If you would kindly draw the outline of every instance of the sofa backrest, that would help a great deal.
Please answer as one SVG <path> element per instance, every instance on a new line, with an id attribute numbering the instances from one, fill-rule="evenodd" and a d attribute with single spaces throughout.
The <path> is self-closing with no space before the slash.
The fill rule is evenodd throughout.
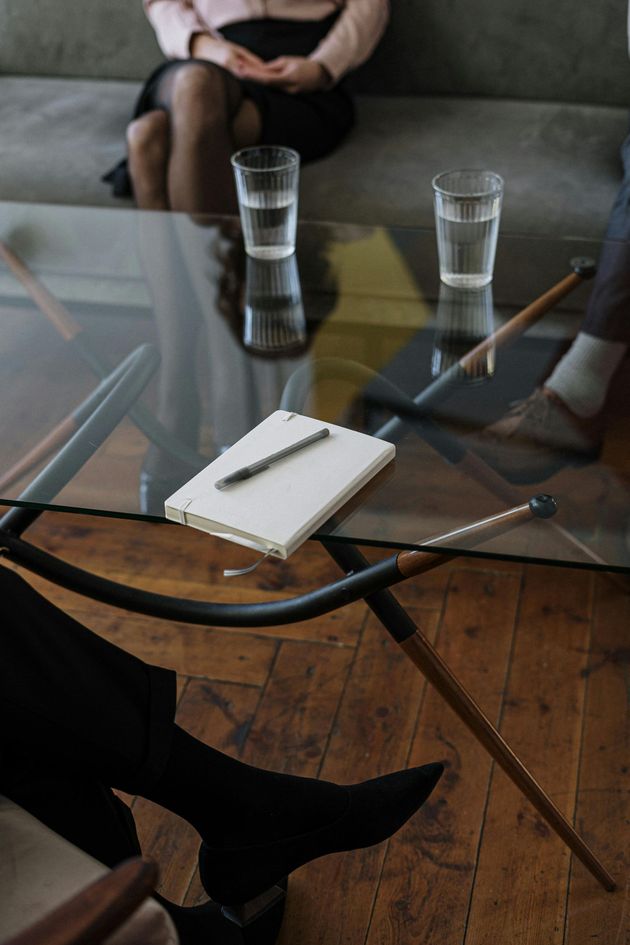
<path id="1" fill-rule="evenodd" d="M 630 106 L 630 63 L 628 57 L 627 0 L 453 0 L 390 0 L 393 13 L 387 34 L 371 62 L 356 76 L 362 91 L 378 92 L 382 76 L 390 94 L 456 94 Z"/>
<path id="2" fill-rule="evenodd" d="M 143 79 L 163 58 L 142 8 L 142 0 L 0 0 L 0 73 L 8 74 L 131 79 Z"/>
<path id="3" fill-rule="evenodd" d="M 628 62 L 626 30 L 626 0 L 406 0 L 391 0 L 392 16 L 388 32 L 372 61 L 360 70 L 352 82 L 361 91 L 383 94 L 463 94 L 620 105 L 630 104 L 630 67 Z M 142 79 L 162 57 L 143 12 L 141 0 L 0 0 L 0 69 L 1 73 Z"/>

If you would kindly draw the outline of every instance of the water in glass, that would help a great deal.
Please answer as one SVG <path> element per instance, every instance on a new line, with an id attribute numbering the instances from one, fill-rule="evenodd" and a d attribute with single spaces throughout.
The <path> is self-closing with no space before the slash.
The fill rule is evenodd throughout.
<path id="1" fill-rule="evenodd" d="M 241 212 L 244 240 L 248 254 L 256 258 L 265 259 L 281 259 L 289 256 L 294 252 L 297 208 L 297 195 L 291 190 L 279 190 L 275 191 L 251 191 L 241 195 Z"/>
<path id="2" fill-rule="evenodd" d="M 490 283 L 492 279 L 499 223 L 501 200 L 497 197 L 481 206 L 477 202 L 444 203 L 436 208 L 436 224 L 441 280 L 448 285 L 463 288 L 479 288 Z"/>

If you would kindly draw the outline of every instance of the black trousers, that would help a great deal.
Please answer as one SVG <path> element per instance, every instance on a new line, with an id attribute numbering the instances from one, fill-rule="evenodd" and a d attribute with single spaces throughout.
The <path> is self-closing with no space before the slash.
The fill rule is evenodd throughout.
<path id="1" fill-rule="evenodd" d="M 175 672 L 149 665 L 104 640 L 52 605 L 18 575 L 0 566 L 0 790 L 54 830 L 110 867 L 140 850 L 130 810 L 112 792 L 111 787 L 143 795 L 159 778 L 169 756 L 176 701 Z"/>
<path id="2" fill-rule="evenodd" d="M 598 265 L 598 269 L 585 318 L 581 330 L 602 339 L 630 344 L 630 134 L 621 146 L 621 155 L 623 166 L 623 179 L 610 215 L 604 243 Z"/>

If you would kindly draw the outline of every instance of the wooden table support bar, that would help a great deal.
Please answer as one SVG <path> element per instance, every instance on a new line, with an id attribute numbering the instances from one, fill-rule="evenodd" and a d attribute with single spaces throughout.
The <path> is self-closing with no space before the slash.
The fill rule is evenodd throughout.
<path id="1" fill-rule="evenodd" d="M 133 364 L 136 356 L 134 351 L 130 353 L 98 385 L 93 391 L 24 456 L 0 476 L 0 491 L 4 491 L 42 462 L 56 450 L 62 447 L 80 428 Z"/>
<path id="2" fill-rule="evenodd" d="M 45 316 L 66 342 L 73 345 L 81 357 L 100 379 L 106 379 L 110 373 L 112 368 L 103 363 L 99 353 L 93 349 L 82 327 L 63 303 L 56 299 L 40 281 L 21 258 L 4 242 L 0 240 L 0 257 L 25 289 L 40 311 Z M 199 471 L 207 462 L 203 456 L 175 435 L 170 433 L 163 425 L 142 403 L 138 403 L 130 410 L 130 416 L 136 425 L 152 443 L 183 464 L 190 466 L 191 474 Z M 63 436 L 66 429 L 65 425 L 53 432 L 52 436 Z M 46 437 L 46 449 L 50 441 Z"/>
<path id="3" fill-rule="evenodd" d="M 35 276 L 27 266 L 13 250 L 4 242 L 0 240 L 0 257 L 15 276 L 22 284 L 33 300 L 50 321 L 62 337 L 67 341 L 71 341 L 80 334 L 81 328 L 65 306 L 57 300 Z"/>
<path id="4" fill-rule="evenodd" d="M 366 601 L 381 623 L 409 658 L 470 730 L 475 737 L 546 821 L 551 828 L 606 890 L 611 892 L 616 889 L 615 880 L 515 754 L 435 649 L 389 590 L 382 590 L 366 597 Z M 540 495 L 509 510 L 435 538 L 435 544 L 448 544 L 448 540 L 455 540 L 459 548 L 470 547 L 528 521 L 551 518 L 556 512 L 556 501 L 549 495 Z M 398 568 L 405 577 L 410 577 L 436 567 L 455 556 L 432 551 L 411 550 L 400 552 L 397 557 Z M 368 567 L 368 563 L 357 547 L 326 541 L 325 546 L 330 555 L 347 574 Z M 432 542 L 424 539 L 424 545 Z"/>
<path id="5" fill-rule="evenodd" d="M 617 888 L 613 878 L 512 750 L 419 629 L 415 633 L 406 640 L 399 644 L 401 648 L 474 735 L 555 832 L 604 888 L 611 893 Z"/>
<path id="6" fill-rule="evenodd" d="M 557 504 L 554 498 L 545 494 L 539 494 L 527 502 L 516 506 L 504 512 L 496 514 L 438 536 L 422 539 L 420 543 L 425 547 L 432 545 L 447 546 L 454 541 L 456 553 L 468 548 L 472 548 L 519 525 L 530 521 L 534 518 L 543 519 L 551 518 L 557 510 Z M 407 550 L 399 553 L 397 557 L 397 566 L 402 575 L 406 578 L 418 575 L 432 567 L 442 564 L 448 559 L 447 555 L 438 551 Z"/>
<path id="7" fill-rule="evenodd" d="M 513 316 L 499 328 L 465 354 L 443 374 L 426 386 L 414 399 L 416 406 L 428 414 L 451 393 L 454 384 L 459 383 L 463 372 L 472 376 L 476 374 L 479 366 L 483 364 L 489 351 L 507 346 L 516 340 L 537 322 L 563 298 L 584 281 L 592 277 L 596 271 L 595 261 L 589 258 L 577 258 L 570 261 L 573 271 Z M 404 419 L 393 417 L 375 435 L 395 443 L 404 430 Z"/>
<path id="8" fill-rule="evenodd" d="M 593 276 L 595 272 L 595 263 L 590 260 L 572 261 L 573 271 L 524 308 L 498 329 L 459 359 L 459 367 L 468 373 L 474 374 L 479 364 L 484 362 L 489 351 L 506 345 L 519 337 L 584 280 Z"/>

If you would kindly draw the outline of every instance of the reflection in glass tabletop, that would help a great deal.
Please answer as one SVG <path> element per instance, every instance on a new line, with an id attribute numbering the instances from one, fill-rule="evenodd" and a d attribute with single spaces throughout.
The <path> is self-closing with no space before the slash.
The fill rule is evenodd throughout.
<path id="1" fill-rule="evenodd" d="M 564 297 L 520 335 L 493 343 L 486 340 L 523 309 L 573 272 L 573 260 L 600 256 L 600 245 L 575 239 L 553 240 L 500 236 L 493 284 L 482 290 L 454 290 L 439 283 L 433 231 L 324 224 L 300 225 L 297 256 L 271 263 L 246 258 L 235 220 L 113 210 L 8 204 L 0 206 L 2 240 L 51 294 L 39 307 L 5 261 L 0 267 L 1 503 L 163 520 L 163 499 L 279 406 L 396 441 L 397 459 L 315 536 L 384 547 L 432 546 L 433 539 L 546 492 L 558 499 L 559 513 L 549 522 L 533 521 L 464 553 L 630 571 L 630 457 L 627 445 L 628 373 L 622 366 L 609 397 L 606 430 L 600 454 L 587 460 L 564 449 L 502 476 L 485 449 L 482 431 L 540 384 L 578 330 L 590 289 L 588 280 L 574 277 Z M 144 341 L 158 346 L 160 367 L 138 404 L 55 497 L 30 488 L 26 502 L 20 497 L 44 465 L 47 448 L 56 449 L 82 419 L 73 412 L 106 374 Z M 463 552 L 456 535 L 439 546 Z M 465 361 L 466 352 L 480 344 L 478 357 Z M 55 299 L 64 307 L 55 321 Z"/>

